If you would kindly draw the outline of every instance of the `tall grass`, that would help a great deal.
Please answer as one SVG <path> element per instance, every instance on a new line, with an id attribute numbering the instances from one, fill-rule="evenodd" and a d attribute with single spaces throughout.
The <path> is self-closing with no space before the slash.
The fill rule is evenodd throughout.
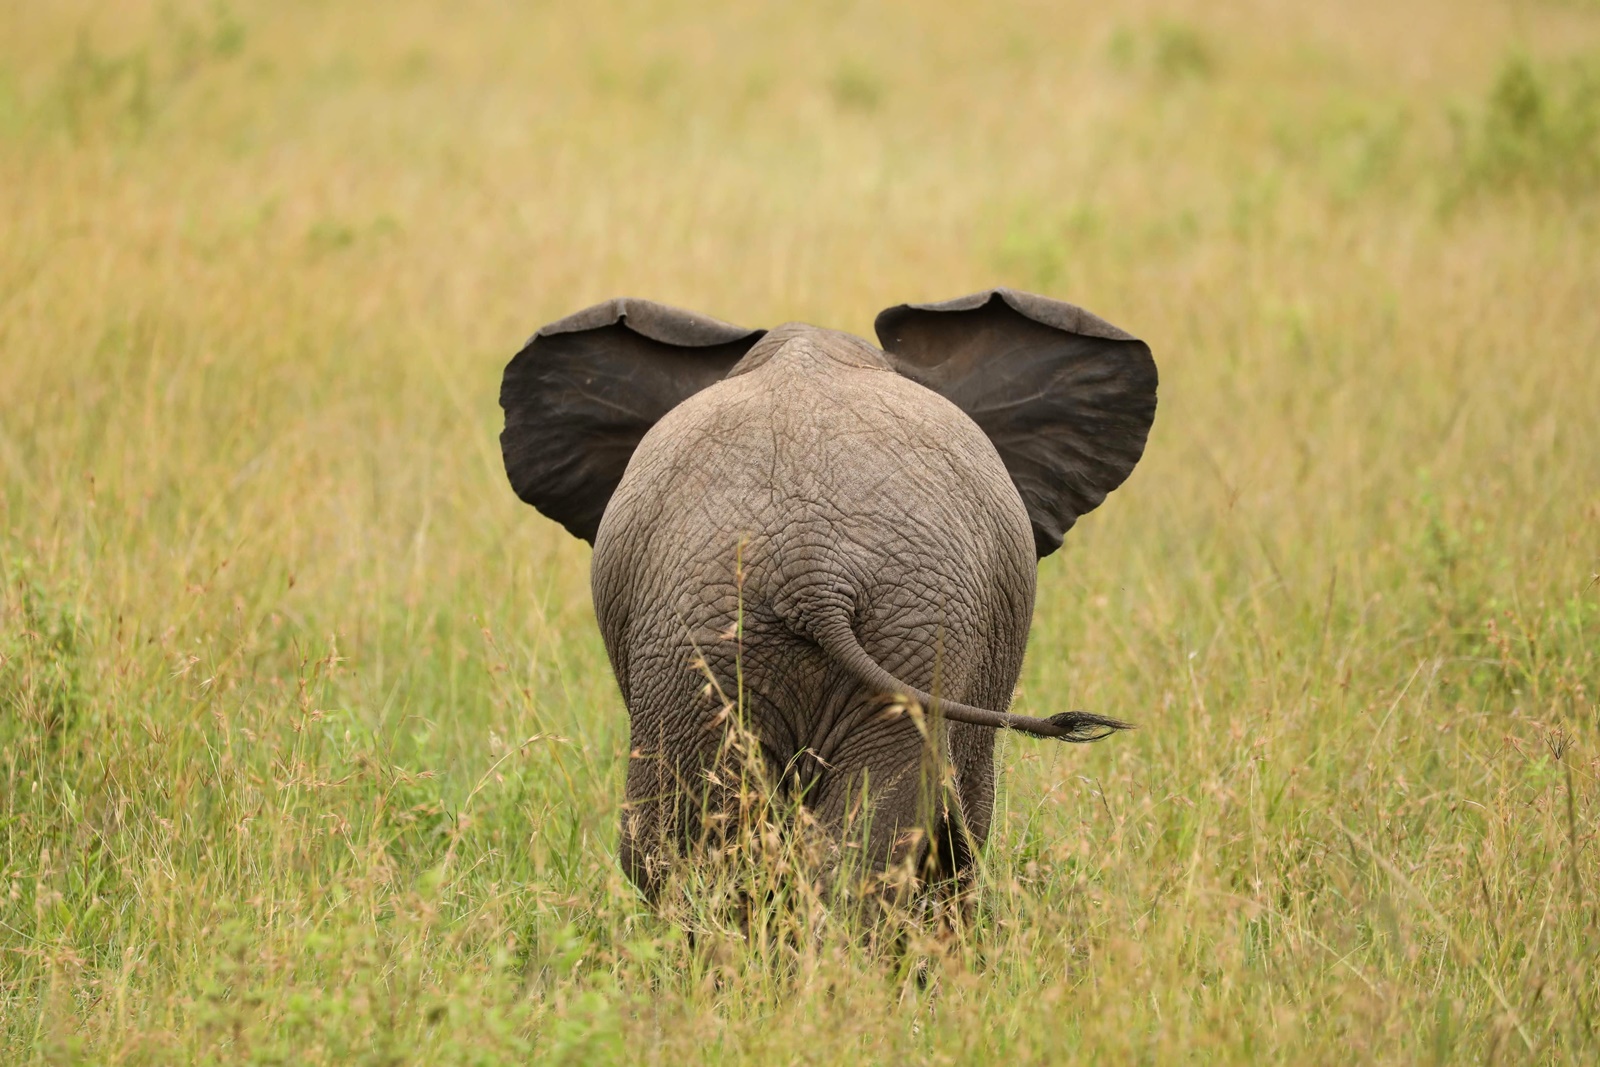
<path id="1" fill-rule="evenodd" d="M 1379 1062 L 1593 1063 L 1600 1052 L 1600 784 L 1600 227 L 1592 95 L 1600 16 L 1590 5 L 1485 3 L 1010 5 L 767 6 L 63 3 L 0 6 L 0 1050 L 12 1062 Z M 502 363 L 534 326 L 615 293 L 649 296 L 757 326 L 798 318 L 866 333 L 877 308 L 1000 282 L 1083 303 L 1149 340 L 1163 369 L 1162 403 L 1145 462 L 1047 563 L 1018 707 L 1033 714 L 1086 706 L 1142 725 L 1088 750 L 1003 738 L 1001 809 L 982 866 L 978 922 L 963 937 L 885 956 L 849 939 L 695 942 L 640 904 L 613 859 L 628 731 L 587 603 L 586 549 L 515 501 L 499 468 L 495 396 Z"/>

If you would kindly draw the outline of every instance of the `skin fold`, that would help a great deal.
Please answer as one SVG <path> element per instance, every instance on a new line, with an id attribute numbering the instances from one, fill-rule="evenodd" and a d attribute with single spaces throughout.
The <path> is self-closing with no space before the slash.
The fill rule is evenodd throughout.
<path id="1" fill-rule="evenodd" d="M 963 881 L 989 833 L 995 794 L 994 723 L 1065 740 L 1092 740 L 1125 724 L 1081 714 L 1044 720 L 1005 716 L 1021 669 L 1034 602 L 1037 561 L 1075 518 L 1124 478 L 1141 450 L 1154 410 L 1154 366 L 1144 345 L 1076 308 L 1006 290 L 942 304 L 889 310 L 887 351 L 847 333 L 790 323 L 763 334 L 640 301 L 612 301 L 545 328 L 507 369 L 506 469 L 522 497 L 591 541 L 594 609 L 632 726 L 619 850 L 624 871 L 651 898 L 675 863 L 735 806 L 724 707 L 733 702 L 761 758 L 864 872 L 910 869 L 921 883 Z M 1060 397 L 1070 388 L 1090 397 L 1085 416 Z"/>

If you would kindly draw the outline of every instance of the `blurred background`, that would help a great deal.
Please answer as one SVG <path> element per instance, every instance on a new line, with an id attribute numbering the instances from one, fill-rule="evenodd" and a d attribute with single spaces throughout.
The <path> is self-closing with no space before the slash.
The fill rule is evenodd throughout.
<path id="1" fill-rule="evenodd" d="M 0 1027 L 10 1047 L 124 1061 L 390 1049 L 396 1060 L 571 1054 L 575 1062 L 712 1053 L 732 1062 L 824 1062 L 851 1053 L 1119 1057 L 1418 1062 L 1468 1056 L 1594 1062 L 1600 545 L 1600 5 L 1582 0 L 883 4 L 26 2 L 0 2 L 0 852 Z M 877 310 L 1000 284 L 1079 303 L 1151 343 L 1162 372 L 1161 405 L 1143 464 L 1044 564 L 1021 710 L 1089 707 L 1144 727 L 1085 751 L 1005 742 L 1006 806 L 986 870 L 990 968 L 951 973 L 938 1022 L 889 997 L 871 960 L 835 964 L 828 994 L 700 961 L 637 905 L 611 859 L 626 725 L 587 602 L 587 548 L 516 501 L 499 466 L 497 388 L 503 363 L 540 324 L 616 294 L 649 297 L 757 328 L 797 319 L 869 335 Z"/>

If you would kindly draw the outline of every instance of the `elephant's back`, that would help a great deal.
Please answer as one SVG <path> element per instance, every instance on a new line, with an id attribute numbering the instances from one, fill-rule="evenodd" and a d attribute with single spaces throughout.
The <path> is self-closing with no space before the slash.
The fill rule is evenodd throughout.
<path id="1" fill-rule="evenodd" d="M 594 556 L 594 601 L 609 645 L 634 647 L 662 627 L 713 642 L 734 613 L 775 626 L 768 644 L 781 645 L 780 628 L 803 631 L 808 617 L 819 610 L 847 610 L 866 650 L 909 683 L 932 688 L 935 655 L 943 655 L 946 680 L 973 679 L 948 695 L 992 705 L 1009 699 L 1033 606 L 1034 554 L 1031 528 L 1021 500 L 992 444 L 969 418 L 946 399 L 886 368 L 840 364 L 825 353 L 801 353 L 719 382 L 668 413 L 640 443 L 602 521 Z M 997 655 L 999 682 L 977 684 Z"/>
<path id="2" fill-rule="evenodd" d="M 649 532 L 659 552 L 716 551 L 731 538 L 782 541 L 805 529 L 841 539 L 840 547 L 929 538 L 928 550 L 976 550 L 985 541 L 1032 558 L 1031 528 L 1020 498 L 992 443 L 968 416 L 942 396 L 888 369 L 838 365 L 820 358 L 769 361 L 752 372 L 721 381 L 671 410 L 641 441 L 607 509 L 596 548 L 619 535 L 635 538 Z"/>

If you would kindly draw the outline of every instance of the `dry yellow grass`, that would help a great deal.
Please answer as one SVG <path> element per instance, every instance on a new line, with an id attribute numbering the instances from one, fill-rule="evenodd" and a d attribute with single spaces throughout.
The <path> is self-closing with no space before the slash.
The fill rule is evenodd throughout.
<path id="1" fill-rule="evenodd" d="M 1600 7 L 1552 2 L 1009 4 L 666 5 L 376 4 L 4 3 L 0 25 L 0 1056 L 16 1062 L 1385 1062 L 1596 1062 L 1600 967 Z M 612 859 L 626 723 L 588 608 L 585 548 L 514 501 L 498 464 L 498 370 L 532 327 L 611 294 L 644 295 L 758 326 L 796 318 L 867 333 L 876 309 L 999 283 L 1072 299 L 1149 339 L 1163 371 L 1162 404 L 1144 464 L 1045 564 L 1022 707 L 1090 707 L 1144 727 L 1086 750 L 1006 741 L 1002 815 L 984 865 L 984 925 L 940 963 L 926 991 L 849 943 L 698 954 L 638 904 Z"/>

